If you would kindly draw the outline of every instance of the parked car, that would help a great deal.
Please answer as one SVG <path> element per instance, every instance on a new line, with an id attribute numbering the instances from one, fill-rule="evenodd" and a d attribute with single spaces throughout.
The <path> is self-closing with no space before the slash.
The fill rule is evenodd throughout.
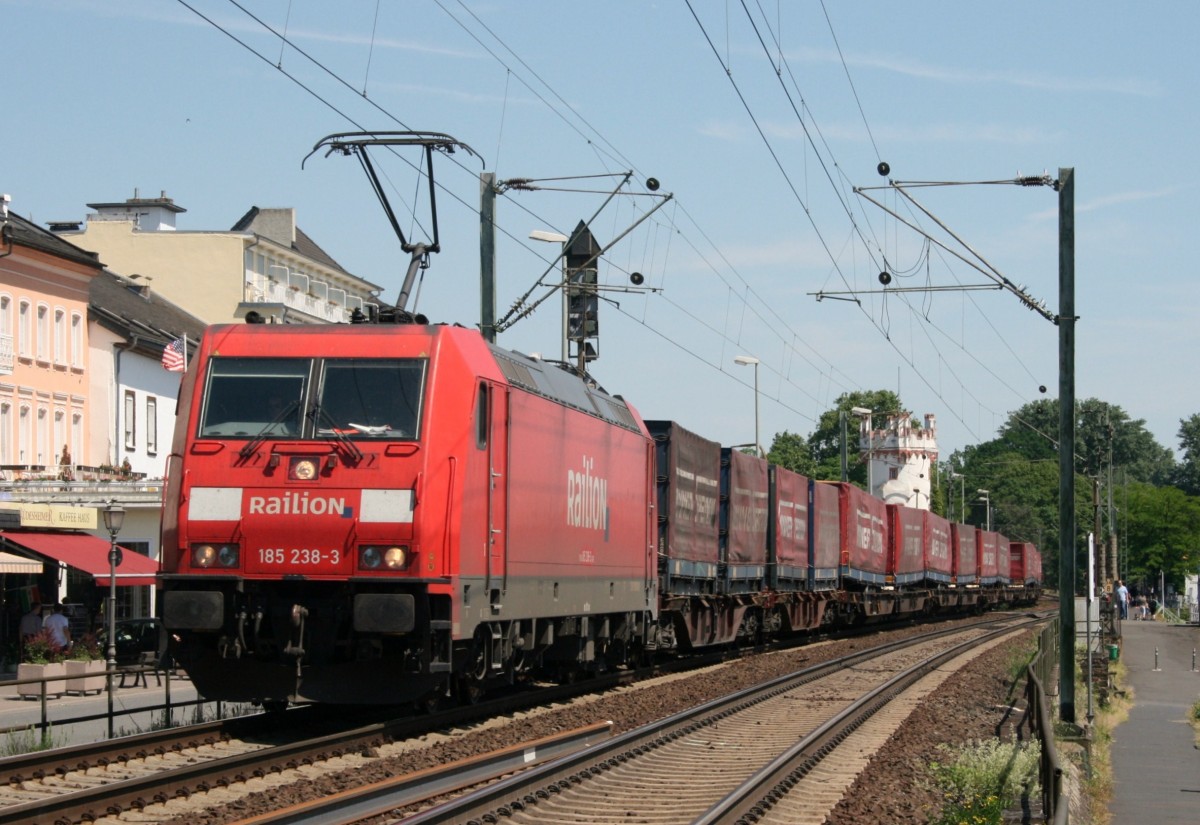
<path id="1" fill-rule="evenodd" d="M 153 662 L 158 663 L 165 655 L 167 638 L 165 630 L 159 618 L 136 618 L 116 621 L 115 634 L 116 661 L 118 665 L 134 665 L 145 663 L 142 659 L 144 653 L 154 654 Z M 100 633 L 101 651 L 107 657 L 107 628 Z"/>

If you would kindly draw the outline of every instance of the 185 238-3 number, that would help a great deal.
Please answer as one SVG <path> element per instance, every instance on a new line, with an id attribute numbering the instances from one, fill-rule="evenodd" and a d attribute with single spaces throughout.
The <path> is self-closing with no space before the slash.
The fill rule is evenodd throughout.
<path id="1" fill-rule="evenodd" d="M 340 551 L 336 548 L 325 550 L 317 548 L 258 548 L 259 563 L 269 565 L 281 565 L 288 564 L 296 566 L 312 566 L 324 564 L 338 565 L 340 558 Z"/>

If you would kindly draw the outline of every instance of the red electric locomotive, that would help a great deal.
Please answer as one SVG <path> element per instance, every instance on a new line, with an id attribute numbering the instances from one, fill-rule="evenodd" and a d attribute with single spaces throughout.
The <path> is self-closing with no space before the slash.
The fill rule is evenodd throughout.
<path id="1" fill-rule="evenodd" d="M 245 324 L 209 328 L 185 376 L 165 496 L 162 570 L 164 623 L 179 638 L 176 654 L 204 696 L 258 701 L 395 702 L 438 696 L 455 687 L 472 695 L 533 665 L 589 670 L 621 662 L 656 610 L 652 499 L 652 442 L 634 409 L 558 367 L 491 346 L 475 331 L 452 326 L 379 324 L 308 326 Z"/>

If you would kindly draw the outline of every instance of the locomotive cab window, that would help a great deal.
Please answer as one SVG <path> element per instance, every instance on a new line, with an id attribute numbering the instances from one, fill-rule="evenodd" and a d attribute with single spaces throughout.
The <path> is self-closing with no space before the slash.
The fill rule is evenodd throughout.
<path id="1" fill-rule="evenodd" d="M 201 437 L 235 436 L 256 437 L 293 437 L 301 433 L 303 398 L 311 361 L 304 359 L 214 358 L 210 362 L 206 392 L 199 433 Z"/>
<path id="2" fill-rule="evenodd" d="M 341 433 L 355 439 L 414 439 L 418 437 L 426 364 L 426 359 L 329 359 L 325 361 L 315 418 L 318 437 Z"/>

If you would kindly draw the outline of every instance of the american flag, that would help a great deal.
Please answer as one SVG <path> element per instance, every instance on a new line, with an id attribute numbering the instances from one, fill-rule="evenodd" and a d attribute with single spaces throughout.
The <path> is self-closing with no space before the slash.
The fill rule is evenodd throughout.
<path id="1" fill-rule="evenodd" d="M 185 343 L 184 339 L 180 338 L 173 341 L 164 348 L 162 358 L 162 366 L 169 371 L 178 372 L 183 372 L 186 368 Z"/>

